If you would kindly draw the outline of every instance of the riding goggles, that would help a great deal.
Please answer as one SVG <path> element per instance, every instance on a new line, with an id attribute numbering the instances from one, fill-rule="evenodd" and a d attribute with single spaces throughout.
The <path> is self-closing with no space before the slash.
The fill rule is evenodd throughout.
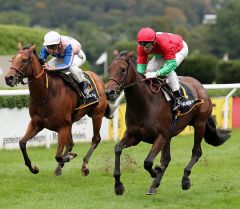
<path id="1" fill-rule="evenodd" d="M 139 44 L 143 47 L 149 48 L 153 43 L 154 42 L 139 42 Z"/>
<path id="2" fill-rule="evenodd" d="M 57 50 L 58 48 L 58 44 L 53 44 L 55 45 L 50 45 L 46 46 L 48 49 L 53 50 Z"/>

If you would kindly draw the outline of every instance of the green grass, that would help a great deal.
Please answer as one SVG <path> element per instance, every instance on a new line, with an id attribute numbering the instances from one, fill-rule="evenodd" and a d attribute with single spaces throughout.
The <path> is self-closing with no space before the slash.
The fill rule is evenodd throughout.
<path id="1" fill-rule="evenodd" d="M 53 209 L 58 208 L 65 209 L 140 209 L 144 208 L 177 209 L 236 209 L 240 208 L 240 144 L 239 138 L 240 130 L 233 130 L 233 136 L 222 146 L 217 148 L 210 146 L 204 142 L 202 144 L 203 156 L 195 166 L 190 177 L 192 182 L 192 187 L 187 191 L 181 190 L 181 180 L 184 168 L 190 160 L 192 145 L 193 143 L 192 136 L 186 137 L 178 137 L 173 140 L 171 146 L 171 153 L 172 159 L 156 195 L 152 196 L 144 195 L 152 181 L 149 175 L 143 168 L 143 162 L 150 149 L 151 145 L 142 143 L 135 147 L 128 148 L 123 151 L 121 171 L 122 171 L 122 180 L 126 190 L 123 196 L 116 196 L 114 192 L 114 178 L 112 177 L 114 165 L 114 142 L 102 142 L 94 152 L 89 164 L 90 168 L 90 175 L 86 177 L 82 176 L 80 171 L 83 157 L 89 147 L 89 143 L 79 144 L 75 144 L 74 151 L 78 153 L 78 157 L 69 163 L 65 165 L 62 176 L 56 178 L 53 174 L 56 164 L 54 157 L 55 156 L 56 146 L 51 147 L 51 149 L 39 148 L 29 148 L 29 154 L 33 163 L 40 169 L 39 175 L 32 175 L 24 164 L 20 150 L 0 150 L 0 209 L 15 209 Z M 159 164 L 159 157 L 157 157 L 154 164 Z"/>

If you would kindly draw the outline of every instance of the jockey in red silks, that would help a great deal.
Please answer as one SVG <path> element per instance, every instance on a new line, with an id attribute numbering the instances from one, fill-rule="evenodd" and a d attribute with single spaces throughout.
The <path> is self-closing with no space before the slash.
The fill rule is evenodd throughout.
<path id="1" fill-rule="evenodd" d="M 169 85 L 171 88 L 175 97 L 175 103 L 173 107 L 173 111 L 179 110 L 183 105 L 185 98 L 181 94 L 180 90 L 179 81 L 175 70 L 180 64 L 188 55 L 188 47 L 186 43 L 180 35 L 170 33 L 162 32 L 156 32 L 151 28 L 146 27 L 139 30 L 137 37 L 138 44 L 137 51 L 138 56 L 137 61 L 137 71 L 142 74 L 144 74 L 146 78 L 154 78 L 162 76 L 166 76 L 169 81 Z M 154 54 L 153 58 L 148 62 L 148 54 Z"/>
<path id="2" fill-rule="evenodd" d="M 60 35 L 59 33 L 54 31 L 49 31 L 44 37 L 44 42 L 41 50 L 40 57 L 41 59 L 46 60 L 49 54 L 53 56 L 53 57 L 49 62 L 44 64 L 43 68 L 47 70 L 55 70 L 70 71 L 77 81 L 85 97 L 89 94 L 88 81 L 84 77 L 82 71 L 80 67 L 86 60 L 86 57 L 82 49 L 81 50 L 81 45 L 78 41 L 71 37 L 67 36 Z"/>

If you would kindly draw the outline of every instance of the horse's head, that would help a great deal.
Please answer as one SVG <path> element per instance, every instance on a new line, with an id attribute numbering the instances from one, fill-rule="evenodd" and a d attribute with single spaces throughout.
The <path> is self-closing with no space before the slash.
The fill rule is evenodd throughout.
<path id="1" fill-rule="evenodd" d="M 108 100 L 113 101 L 117 99 L 121 92 L 126 87 L 133 82 L 132 77 L 133 79 L 133 74 L 136 73 L 135 66 L 135 59 L 134 52 L 123 51 L 119 53 L 115 49 L 114 53 L 115 59 L 114 57 L 113 61 L 109 67 L 108 70 L 109 81 L 106 86 L 106 93 Z"/>
<path id="2" fill-rule="evenodd" d="M 12 63 L 10 67 L 7 71 L 5 77 L 6 84 L 12 87 L 16 85 L 21 82 L 22 84 L 24 78 L 30 78 L 28 77 L 32 76 L 32 61 L 33 63 L 32 56 L 33 52 L 36 46 L 34 45 L 28 48 L 22 48 L 21 43 L 18 43 L 18 51 L 16 55 L 12 58 Z"/>

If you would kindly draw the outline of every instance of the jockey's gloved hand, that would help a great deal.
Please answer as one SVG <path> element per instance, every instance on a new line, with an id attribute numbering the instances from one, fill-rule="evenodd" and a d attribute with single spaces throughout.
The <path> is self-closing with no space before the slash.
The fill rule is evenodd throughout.
<path id="1" fill-rule="evenodd" d="M 39 58 L 39 61 L 41 65 L 44 65 L 45 64 L 45 60 L 41 58 Z"/>
<path id="2" fill-rule="evenodd" d="M 150 78 L 156 78 L 157 77 L 157 73 L 155 72 L 147 72 L 146 74 L 145 72 L 145 76 L 148 80 Z"/>

